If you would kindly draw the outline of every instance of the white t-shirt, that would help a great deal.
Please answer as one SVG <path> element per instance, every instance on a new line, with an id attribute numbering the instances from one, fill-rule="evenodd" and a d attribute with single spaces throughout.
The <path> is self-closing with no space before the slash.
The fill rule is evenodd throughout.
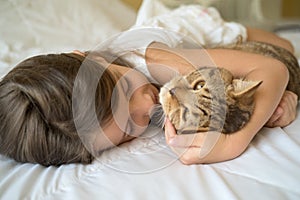
<path id="1" fill-rule="evenodd" d="M 150 73 L 148 70 L 145 59 L 145 53 L 147 48 L 151 43 L 156 42 L 162 43 L 172 48 L 201 48 L 201 46 L 190 40 L 179 33 L 174 32 L 160 28 L 136 28 L 123 32 L 107 41 L 97 48 L 102 51 L 107 51 L 111 53 L 115 56 L 124 60 L 128 65 L 137 70 L 143 73 L 152 83 L 156 83 L 155 79 L 152 78 Z M 104 58 L 109 62 L 111 62 L 114 60 L 108 60 L 108 58 Z"/>
<path id="2" fill-rule="evenodd" d="M 145 52 L 148 46 L 153 42 L 160 42 L 172 48 L 193 48 L 214 47 L 234 43 L 239 35 L 245 40 L 247 36 L 246 33 L 246 28 L 240 24 L 232 22 L 225 22 L 215 8 L 207 8 L 196 5 L 189 5 L 187 6 L 182 6 L 174 10 L 167 10 L 162 14 L 141 21 L 138 16 L 137 24 L 127 31 L 121 33 L 100 45 L 99 49 L 108 51 L 126 61 L 132 67 L 140 71 L 148 77 L 151 82 L 155 81 L 151 76 L 147 68 L 145 60 Z M 140 11 L 139 14 L 143 12 Z"/>
<path id="3" fill-rule="evenodd" d="M 144 0 L 137 17 L 136 24 L 131 28 L 152 27 L 158 27 L 180 33 L 205 47 L 214 47 L 232 43 L 239 35 L 245 40 L 247 36 L 246 28 L 241 24 L 234 22 L 229 22 L 222 19 L 218 10 L 213 7 L 205 7 L 198 5 L 183 5 L 173 10 L 163 5 L 160 1 L 154 0 Z"/>

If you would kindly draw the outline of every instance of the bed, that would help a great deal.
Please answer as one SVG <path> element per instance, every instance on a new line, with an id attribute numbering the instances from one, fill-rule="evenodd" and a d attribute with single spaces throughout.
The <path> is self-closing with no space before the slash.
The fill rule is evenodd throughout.
<path id="1" fill-rule="evenodd" d="M 295 121 L 285 128 L 263 128 L 257 135 L 243 154 L 234 160 L 208 165 L 183 165 L 165 143 L 163 132 L 155 127 L 149 127 L 141 137 L 130 142 L 104 152 L 101 156 L 90 165 L 72 164 L 59 167 L 45 167 L 35 164 L 21 164 L 0 154 L 0 199 L 129 199 L 219 199 L 300 199 L 300 116 L 298 115 Z M 111 35 L 121 32 L 134 24 L 137 15 L 135 11 L 119 0 L 101 1 L 93 0 L 79 1 L 81 0 L 51 1 L 11 0 L 6 2 L 2 2 L 0 8 L 0 77 L 4 76 L 15 64 L 29 56 L 43 53 L 69 51 L 76 49 L 88 50 Z M 285 30 L 277 33 L 291 40 L 295 47 L 298 60 L 300 56 L 300 32 Z M 154 6 L 146 9 L 152 14 L 159 8 Z"/>

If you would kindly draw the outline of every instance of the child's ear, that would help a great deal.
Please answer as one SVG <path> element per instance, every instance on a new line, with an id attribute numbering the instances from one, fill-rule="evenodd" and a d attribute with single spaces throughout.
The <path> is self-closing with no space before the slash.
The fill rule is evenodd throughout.
<path id="1" fill-rule="evenodd" d="M 238 79 L 234 79 L 232 82 L 233 89 L 232 94 L 235 98 L 252 98 L 254 95 L 257 89 L 262 82 L 263 81 L 249 81 Z"/>

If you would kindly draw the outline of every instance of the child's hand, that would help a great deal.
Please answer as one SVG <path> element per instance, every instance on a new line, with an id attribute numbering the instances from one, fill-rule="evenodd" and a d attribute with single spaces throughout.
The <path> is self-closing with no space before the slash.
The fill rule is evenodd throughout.
<path id="1" fill-rule="evenodd" d="M 170 147 L 178 156 L 181 162 L 188 165 L 191 164 L 212 163 L 217 162 L 228 160 L 236 157 L 242 153 L 246 147 L 240 145 L 243 143 L 236 143 L 235 145 L 231 145 L 241 136 L 244 137 L 241 134 L 237 133 L 231 135 L 227 135 L 216 132 L 210 132 L 190 134 L 181 135 L 177 135 L 174 127 L 167 118 L 165 125 L 165 135 L 167 143 Z"/>
<path id="2" fill-rule="evenodd" d="M 282 98 L 281 99 L 279 104 L 269 120 L 266 124 L 267 127 L 283 127 L 289 125 L 291 122 L 295 120 L 297 112 L 298 96 L 294 93 L 290 91 L 285 91 Z"/>

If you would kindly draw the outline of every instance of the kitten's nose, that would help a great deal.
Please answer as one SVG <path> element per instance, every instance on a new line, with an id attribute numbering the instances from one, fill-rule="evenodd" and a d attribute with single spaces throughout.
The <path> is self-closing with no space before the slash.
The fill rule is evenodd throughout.
<path id="1" fill-rule="evenodd" d="M 176 92 L 176 88 L 173 88 L 169 90 L 170 95 L 173 96 L 174 96 Z"/>

